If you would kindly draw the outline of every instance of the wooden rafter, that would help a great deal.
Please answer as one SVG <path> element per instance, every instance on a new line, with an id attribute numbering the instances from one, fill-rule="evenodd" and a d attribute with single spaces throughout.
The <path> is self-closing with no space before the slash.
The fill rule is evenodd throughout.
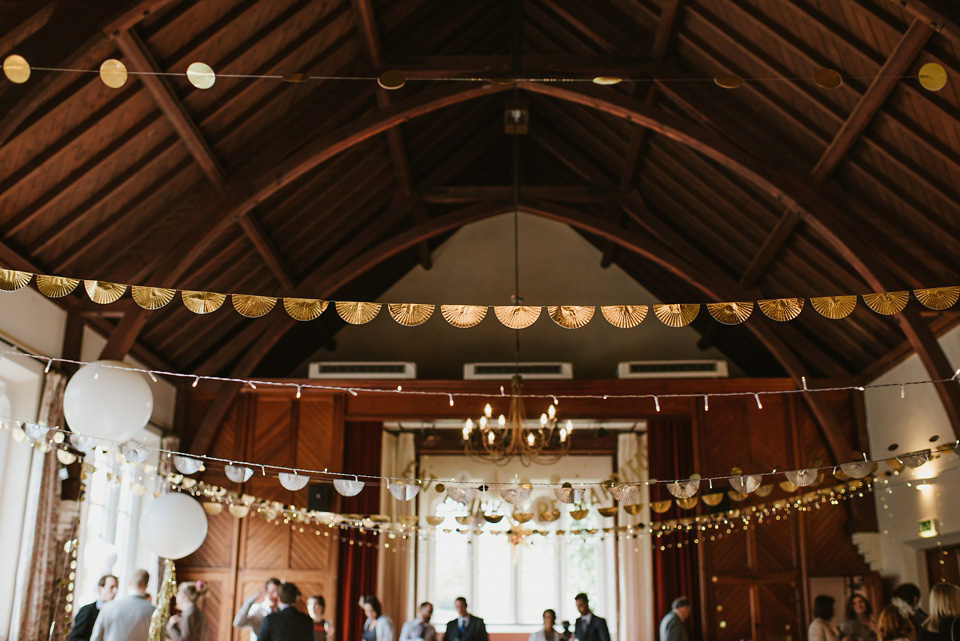
<path id="1" fill-rule="evenodd" d="M 152 74 L 161 71 L 152 54 L 135 29 L 131 27 L 116 32 L 113 37 L 121 51 L 131 64 L 133 71 L 149 72 L 135 77 L 142 82 L 189 152 L 201 168 L 211 183 L 218 187 L 223 187 L 226 183 L 226 173 L 216 155 L 206 140 L 167 80 L 164 76 Z"/>
<path id="2" fill-rule="evenodd" d="M 955 3 L 950 0 L 890 0 L 917 18 L 923 20 L 935 31 L 956 42 L 960 43 L 960 11 Z"/>
<path id="3" fill-rule="evenodd" d="M 521 198 L 554 200 L 570 202 L 606 202 L 620 199 L 620 192 L 610 187 L 570 185 L 520 185 L 519 190 Z M 426 203 L 452 204 L 503 199 L 510 199 L 513 187 L 507 185 L 460 185 L 456 186 L 436 186 L 420 190 Z"/>
<path id="4" fill-rule="evenodd" d="M 293 291 L 295 287 L 295 279 L 286 263 L 280 254 L 276 246 L 252 211 L 247 211 L 237 218 L 239 224 L 264 260 L 284 291 Z"/>

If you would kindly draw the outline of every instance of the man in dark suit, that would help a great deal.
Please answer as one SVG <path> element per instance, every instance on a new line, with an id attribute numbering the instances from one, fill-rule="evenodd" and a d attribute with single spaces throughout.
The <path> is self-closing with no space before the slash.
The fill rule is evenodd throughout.
<path id="1" fill-rule="evenodd" d="M 77 612 L 69 637 L 69 641 L 89 641 L 95 623 L 103 604 L 112 601 L 116 596 L 118 588 L 118 580 L 116 576 L 110 575 L 105 575 L 98 581 L 98 600 L 82 607 Z"/>
<path id="2" fill-rule="evenodd" d="M 314 641 L 313 622 L 310 616 L 297 610 L 295 605 L 301 594 L 297 586 L 291 583 L 283 583 L 279 589 L 279 610 L 266 616 L 263 620 L 258 637 L 258 641 Z"/>
<path id="3" fill-rule="evenodd" d="M 689 641 L 689 635 L 684 622 L 690 618 L 692 611 L 692 605 L 689 599 L 685 597 L 679 597 L 673 601 L 671 612 L 664 616 L 659 627 L 659 635 L 660 641 Z"/>
<path id="4" fill-rule="evenodd" d="M 458 614 L 457 618 L 447 623 L 443 641 L 488 641 L 488 636 L 483 619 L 474 616 L 467 611 L 467 600 L 463 597 L 458 597 L 455 601 L 455 608 Z"/>
<path id="5" fill-rule="evenodd" d="M 607 625 L 605 619 L 597 616 L 591 611 L 586 593 L 579 593 L 575 598 L 577 608 L 581 616 L 577 619 L 575 627 L 575 636 L 578 641 L 610 641 L 610 637 Z"/>

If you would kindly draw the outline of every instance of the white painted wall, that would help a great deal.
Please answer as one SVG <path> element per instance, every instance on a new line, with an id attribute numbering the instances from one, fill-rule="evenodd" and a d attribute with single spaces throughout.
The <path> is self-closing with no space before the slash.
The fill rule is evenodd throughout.
<path id="1" fill-rule="evenodd" d="M 949 453 L 914 470 L 905 469 L 901 474 L 889 478 L 889 485 L 875 493 L 882 544 L 882 574 L 899 582 L 909 581 L 918 584 L 925 592 L 927 584 L 924 550 L 936 547 L 938 540 L 945 545 L 960 542 L 960 502 L 956 501 L 955 488 L 960 487 L 960 457 Z M 866 391 L 867 424 L 871 446 L 871 458 L 878 458 L 924 449 L 953 442 L 955 437 L 934 386 L 930 385 L 905 386 L 905 397 L 901 399 L 899 387 Z M 872 383 L 897 383 L 929 379 L 928 374 L 915 354 L 877 379 Z M 954 369 L 960 367 L 960 327 L 941 337 L 940 342 Z M 940 534 L 938 538 L 921 539 L 918 535 L 918 521 L 932 517 L 939 521 Z M 921 491 L 915 487 L 917 479 L 931 479 L 932 487 Z M 892 452 L 887 448 L 894 443 L 899 446 Z M 931 437 L 938 437 L 932 444 Z"/>

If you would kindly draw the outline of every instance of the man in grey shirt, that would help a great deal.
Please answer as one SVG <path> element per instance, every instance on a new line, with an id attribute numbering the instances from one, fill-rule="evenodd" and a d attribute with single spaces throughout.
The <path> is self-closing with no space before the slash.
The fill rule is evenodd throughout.
<path id="1" fill-rule="evenodd" d="M 662 620 L 659 627 L 659 637 L 660 641 L 689 641 L 689 635 L 684 622 L 689 619 L 692 613 L 692 605 L 690 600 L 685 597 L 679 597 L 672 602 L 672 610 Z"/>
<path id="2" fill-rule="evenodd" d="M 417 618 L 404 623 L 400 633 L 399 641 L 435 641 L 436 637 L 436 631 L 434 627 L 430 622 L 433 612 L 433 605 L 429 602 L 424 602 L 420 604 Z"/>
<path id="3" fill-rule="evenodd" d="M 104 604 L 94 625 L 91 635 L 91 641 L 147 641 L 154 606 L 145 598 L 150 575 L 143 569 L 134 572 L 129 584 L 133 592 L 125 597 Z"/>

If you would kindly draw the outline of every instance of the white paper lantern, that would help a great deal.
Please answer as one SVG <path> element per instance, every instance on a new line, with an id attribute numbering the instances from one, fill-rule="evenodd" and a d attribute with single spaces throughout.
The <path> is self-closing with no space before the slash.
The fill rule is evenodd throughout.
<path id="1" fill-rule="evenodd" d="M 200 504 L 188 495 L 177 493 L 168 493 L 158 497 L 149 504 L 141 517 L 140 526 L 140 537 L 148 548 L 162 558 L 174 560 L 188 556 L 197 550 L 205 540 L 208 527 L 206 513 Z"/>
<path id="2" fill-rule="evenodd" d="M 304 488 L 310 481 L 310 476 L 300 475 L 293 473 L 279 473 L 278 476 L 281 485 L 288 490 L 293 491 L 297 491 Z"/>
<path id="3" fill-rule="evenodd" d="M 189 475 L 198 472 L 202 467 L 202 463 L 200 460 L 190 457 L 178 455 L 174 455 L 173 458 L 174 465 L 181 474 Z"/>
<path id="4" fill-rule="evenodd" d="M 238 483 L 243 483 L 247 481 L 252 477 L 254 470 L 248 467 L 243 466 L 225 465 L 225 473 L 229 480 Z"/>
<path id="5" fill-rule="evenodd" d="M 118 368 L 127 366 L 117 361 L 99 361 L 81 367 L 67 384 L 64 395 L 63 409 L 66 420 L 73 431 L 88 436 L 118 442 L 123 442 L 133 437 L 148 424 L 153 408 L 153 396 L 148 383 L 140 373 Z"/>

